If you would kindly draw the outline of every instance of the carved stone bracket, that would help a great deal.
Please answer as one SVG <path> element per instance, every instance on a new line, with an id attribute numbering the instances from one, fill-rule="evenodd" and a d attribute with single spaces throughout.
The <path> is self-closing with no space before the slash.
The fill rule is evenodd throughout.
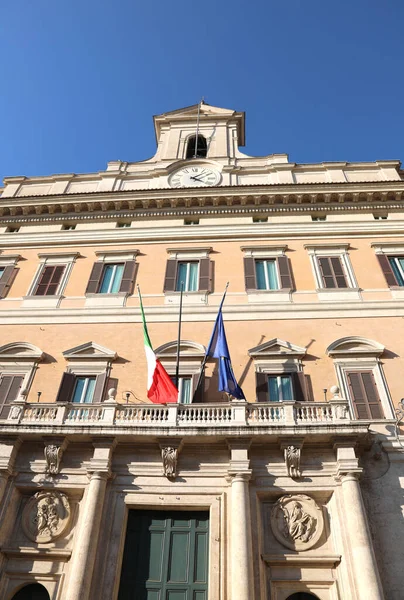
<path id="1" fill-rule="evenodd" d="M 159 444 L 161 452 L 163 467 L 164 476 L 173 481 L 177 476 L 177 465 L 179 453 L 181 449 L 182 440 L 168 438 L 164 440 L 159 440 Z"/>
<path id="2" fill-rule="evenodd" d="M 301 477 L 300 463 L 301 461 L 301 454 L 303 443 L 303 438 L 292 440 L 284 440 L 281 444 L 281 448 L 284 452 L 285 465 L 286 465 L 288 476 L 293 479 L 297 479 Z"/>
<path id="3" fill-rule="evenodd" d="M 45 441 L 44 453 L 46 464 L 45 472 L 50 475 L 57 475 L 59 472 L 63 453 L 66 448 L 68 444 L 68 440 L 65 438 L 47 438 Z"/>

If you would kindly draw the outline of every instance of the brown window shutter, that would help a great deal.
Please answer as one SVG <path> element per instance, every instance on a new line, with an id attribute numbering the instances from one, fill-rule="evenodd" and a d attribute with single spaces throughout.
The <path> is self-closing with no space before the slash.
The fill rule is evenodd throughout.
<path id="1" fill-rule="evenodd" d="M 212 292 L 212 264 L 209 258 L 203 258 L 205 259 L 200 259 L 199 264 L 199 291 L 203 291 Z"/>
<path id="2" fill-rule="evenodd" d="M 57 402 L 70 402 L 73 395 L 76 378 L 75 374 L 68 372 L 63 373 L 61 382 L 56 399 Z"/>
<path id="3" fill-rule="evenodd" d="M 332 268 L 328 257 L 318 257 L 318 263 L 320 267 L 323 285 L 326 288 L 334 288 L 336 287 L 334 279 L 333 274 Z"/>
<path id="4" fill-rule="evenodd" d="M 376 255 L 385 278 L 387 283 L 389 287 L 395 286 L 399 285 L 389 262 L 388 257 L 382 254 Z M 1 284 L 1 279 L 0 282 Z"/>
<path id="5" fill-rule="evenodd" d="M 99 288 L 105 263 L 101 262 L 96 262 L 93 266 L 86 290 L 85 294 L 97 293 Z"/>
<path id="6" fill-rule="evenodd" d="M 343 269 L 342 262 L 340 257 L 331 257 L 330 259 L 332 267 L 334 272 L 334 276 L 336 281 L 336 286 L 339 288 L 346 288 L 348 287 Z"/>
<path id="7" fill-rule="evenodd" d="M 5 269 L 0 279 L 0 298 L 4 298 L 6 296 L 9 289 L 16 276 L 18 269 L 11 265 L 8 265 Z"/>
<path id="8" fill-rule="evenodd" d="M 122 293 L 132 294 L 138 270 L 138 264 L 134 261 L 126 261 L 119 290 Z"/>
<path id="9" fill-rule="evenodd" d="M 245 285 L 246 291 L 251 290 L 256 290 L 257 288 L 256 278 L 255 263 L 255 259 L 251 257 L 244 257 L 244 265 Z"/>
<path id="10" fill-rule="evenodd" d="M 257 402 L 269 402 L 268 383 L 268 374 L 260 372 L 256 372 L 256 394 Z"/>
<path id="11" fill-rule="evenodd" d="M 198 388 L 197 386 L 199 379 L 199 373 L 192 376 L 192 403 L 203 403 L 204 399 L 205 383 L 205 374 L 204 369 L 200 381 Z"/>
<path id="12" fill-rule="evenodd" d="M 280 289 L 290 289 L 293 287 L 292 283 L 292 279 L 289 260 L 287 256 L 281 256 L 277 258 L 280 280 Z"/>
<path id="13" fill-rule="evenodd" d="M 312 402 L 314 402 L 314 396 L 311 378 L 309 374 L 304 376 L 305 380 L 305 386 L 307 397 L 307 401 Z"/>
<path id="14" fill-rule="evenodd" d="M 10 410 L 10 403 L 17 399 L 19 393 L 24 380 L 23 376 L 6 375 L 1 378 L 0 385 L 0 418 L 3 419 L 7 418 Z"/>
<path id="15" fill-rule="evenodd" d="M 108 373 L 104 372 L 98 375 L 97 374 L 92 402 L 94 403 L 98 403 L 102 402 L 107 379 L 107 374 Z"/>
<path id="16" fill-rule="evenodd" d="M 306 389 L 306 383 L 304 378 L 304 374 L 301 372 L 292 373 L 293 386 L 294 396 L 294 400 L 300 402 L 307 400 L 307 394 L 305 393 Z"/>
<path id="17" fill-rule="evenodd" d="M 163 292 L 168 292 L 175 291 L 176 286 L 177 260 L 169 259 L 167 261 Z"/>
<path id="18" fill-rule="evenodd" d="M 62 276 L 65 270 L 65 265 L 59 265 L 57 266 L 45 266 L 40 277 L 37 285 L 32 295 L 40 296 L 47 295 L 55 295 L 59 286 Z"/>
<path id="19" fill-rule="evenodd" d="M 380 402 L 373 376 L 372 371 L 359 371 L 355 372 L 347 372 L 347 378 L 357 419 L 368 419 L 383 418 Z"/>

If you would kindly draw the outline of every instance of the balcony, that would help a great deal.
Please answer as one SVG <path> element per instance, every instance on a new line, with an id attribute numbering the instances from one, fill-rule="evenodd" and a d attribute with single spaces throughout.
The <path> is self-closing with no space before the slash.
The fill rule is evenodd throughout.
<path id="1" fill-rule="evenodd" d="M 234 401 L 229 403 L 184 405 L 178 404 L 159 405 L 153 404 L 120 404 L 109 401 L 99 404 L 41 403 L 14 403 L 6 420 L 1 421 L 1 428 L 4 432 L 10 428 L 20 431 L 55 430 L 61 433 L 81 430 L 120 434 L 131 433 L 158 433 L 187 435 L 188 434 L 207 433 L 216 434 L 219 430 L 242 429 L 244 434 L 271 430 L 305 428 L 341 428 L 352 427 L 356 422 L 351 420 L 346 400 L 339 398 L 326 402 L 304 402 L 252 403 Z"/>

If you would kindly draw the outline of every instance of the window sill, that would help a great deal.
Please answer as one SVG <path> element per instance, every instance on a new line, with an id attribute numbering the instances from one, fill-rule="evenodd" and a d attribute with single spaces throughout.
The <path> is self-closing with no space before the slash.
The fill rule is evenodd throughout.
<path id="1" fill-rule="evenodd" d="M 96 294 L 86 294 L 85 307 L 121 307 L 126 305 L 126 300 L 129 294 L 125 293 L 114 293 L 110 294 L 106 293 L 98 293 Z"/>
<path id="2" fill-rule="evenodd" d="M 24 308 L 59 308 L 61 301 L 64 297 L 61 293 L 57 295 L 53 295 L 35 296 L 35 295 L 23 297 L 22 304 L 21 306 Z"/>
<path id="3" fill-rule="evenodd" d="M 359 288 L 322 288 L 316 290 L 318 297 L 320 301 L 330 302 L 353 301 L 360 301 L 362 300 Z"/>
<path id="4" fill-rule="evenodd" d="M 404 285 L 403 287 L 399 286 L 395 286 L 390 288 L 392 296 L 395 299 L 404 299 Z"/>
<path id="5" fill-rule="evenodd" d="M 247 290 L 248 300 L 249 303 L 268 303 L 275 302 L 273 303 L 286 302 L 292 302 L 292 289 L 282 289 L 278 290 Z"/>
<path id="6" fill-rule="evenodd" d="M 207 304 L 207 301 L 209 292 L 205 291 L 201 292 L 197 291 L 195 292 L 183 292 L 183 304 L 190 305 L 194 305 Z M 165 304 L 174 305 L 179 305 L 180 301 L 181 293 L 179 292 L 165 292 Z"/>

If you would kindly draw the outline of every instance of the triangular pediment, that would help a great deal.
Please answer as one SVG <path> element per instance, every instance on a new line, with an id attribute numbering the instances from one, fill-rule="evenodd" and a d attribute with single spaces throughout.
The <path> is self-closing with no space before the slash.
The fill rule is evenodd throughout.
<path id="1" fill-rule="evenodd" d="M 350 336 L 352 337 L 341 338 L 332 343 L 327 349 L 327 354 L 330 356 L 346 356 L 359 355 L 373 357 L 379 356 L 384 352 L 385 348 L 383 345 L 376 341 L 358 336 Z"/>
<path id="2" fill-rule="evenodd" d="M 188 106 L 161 114 L 154 117 L 156 119 L 160 118 L 175 117 L 175 118 L 180 117 L 183 115 L 186 117 L 193 115 L 197 116 L 199 104 L 194 105 Z M 199 113 L 207 115 L 216 115 L 220 116 L 225 115 L 231 115 L 237 112 L 232 109 L 223 108 L 209 105 L 203 102 L 200 105 Z"/>
<path id="3" fill-rule="evenodd" d="M 303 357 L 306 353 L 306 348 L 298 346 L 287 341 L 282 340 L 278 338 L 273 338 L 273 339 L 249 350 L 248 352 L 250 356 L 256 358 L 272 356 L 285 356 Z"/>
<path id="4" fill-rule="evenodd" d="M 95 359 L 114 360 L 118 354 L 114 351 L 113 351 L 94 342 L 91 341 L 76 347 L 70 349 L 63 352 L 63 356 L 68 360 L 79 359 L 90 359 L 97 360 Z"/>

